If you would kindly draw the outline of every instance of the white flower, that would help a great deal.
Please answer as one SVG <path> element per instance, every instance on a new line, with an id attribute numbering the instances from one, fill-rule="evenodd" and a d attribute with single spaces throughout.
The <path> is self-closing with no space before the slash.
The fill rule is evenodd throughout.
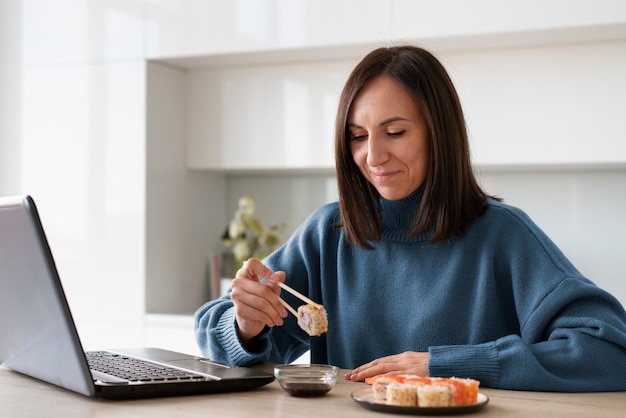
<path id="1" fill-rule="evenodd" d="M 239 219 L 235 218 L 229 223 L 228 234 L 230 238 L 233 239 L 240 236 L 244 234 L 246 229 L 244 223 Z"/>
<path id="2" fill-rule="evenodd" d="M 256 204 L 255 197 L 251 195 L 244 195 L 244 196 L 240 198 L 238 204 L 241 211 L 247 215 L 252 216 L 254 213 L 256 209 Z"/>
<path id="3" fill-rule="evenodd" d="M 238 200 L 238 208 L 235 212 L 222 238 L 226 247 L 232 247 L 234 256 L 238 261 L 243 261 L 251 257 L 260 256 L 264 256 L 270 253 L 281 244 L 280 232 L 284 229 L 284 224 L 280 223 L 274 224 L 267 229 L 263 228 L 261 220 L 253 217 L 256 207 L 256 202 L 254 196 L 250 195 L 245 195 Z"/>
<path id="4" fill-rule="evenodd" d="M 241 260 L 243 261 L 248 259 L 252 255 L 251 252 L 250 248 L 247 241 L 243 240 L 235 243 L 233 247 L 233 253 L 236 258 L 236 259 Z"/>

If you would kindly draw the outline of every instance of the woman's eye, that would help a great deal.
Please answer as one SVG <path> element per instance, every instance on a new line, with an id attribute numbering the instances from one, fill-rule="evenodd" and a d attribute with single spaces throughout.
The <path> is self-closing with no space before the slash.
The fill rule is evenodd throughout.
<path id="1" fill-rule="evenodd" d="M 351 135 L 350 139 L 353 141 L 361 141 L 367 138 L 367 135 L 363 134 L 351 134 Z"/>
<path id="2" fill-rule="evenodd" d="M 405 132 L 405 130 L 402 130 L 400 131 L 389 132 L 386 134 L 390 137 L 398 137 L 402 136 Z"/>

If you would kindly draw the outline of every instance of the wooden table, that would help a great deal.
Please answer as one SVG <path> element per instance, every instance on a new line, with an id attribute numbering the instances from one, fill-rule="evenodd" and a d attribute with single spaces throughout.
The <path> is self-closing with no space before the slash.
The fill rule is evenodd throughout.
<path id="1" fill-rule="evenodd" d="M 318 418 L 343 417 L 396 417 L 400 416 L 366 410 L 351 399 L 350 393 L 367 386 L 363 383 L 346 382 L 341 374 L 337 386 L 326 396 L 319 398 L 294 398 L 283 392 L 276 381 L 255 391 L 170 398 L 123 401 L 107 401 L 91 399 L 27 377 L 0 367 L 0 417 L 14 418 L 43 416 L 48 417 L 165 417 L 184 416 L 257 418 L 262 417 L 313 417 Z M 481 392 L 489 396 L 489 403 L 479 412 L 469 416 L 500 417 L 626 417 L 626 392 L 580 394 L 560 393 L 519 392 L 481 388 Z"/>

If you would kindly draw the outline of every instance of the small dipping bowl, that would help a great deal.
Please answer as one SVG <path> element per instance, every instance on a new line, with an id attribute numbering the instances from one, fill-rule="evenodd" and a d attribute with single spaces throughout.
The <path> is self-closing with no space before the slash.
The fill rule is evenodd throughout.
<path id="1" fill-rule="evenodd" d="M 336 366 L 317 364 L 289 364 L 274 367 L 274 374 L 280 385 L 289 395 L 299 397 L 318 397 L 323 396 L 331 390 L 335 385 L 337 380 L 338 370 Z"/>

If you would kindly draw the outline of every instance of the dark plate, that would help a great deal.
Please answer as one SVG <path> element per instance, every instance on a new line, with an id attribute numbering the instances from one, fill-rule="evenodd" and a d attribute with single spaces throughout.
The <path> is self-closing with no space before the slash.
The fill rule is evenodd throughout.
<path id="1" fill-rule="evenodd" d="M 486 395 L 479 393 L 477 403 L 469 405 L 445 407 L 410 407 L 390 405 L 374 401 L 371 388 L 365 388 L 356 391 L 351 394 L 352 398 L 361 406 L 366 409 L 381 412 L 410 415 L 452 415 L 473 413 L 479 411 L 488 403 L 489 399 Z"/>

